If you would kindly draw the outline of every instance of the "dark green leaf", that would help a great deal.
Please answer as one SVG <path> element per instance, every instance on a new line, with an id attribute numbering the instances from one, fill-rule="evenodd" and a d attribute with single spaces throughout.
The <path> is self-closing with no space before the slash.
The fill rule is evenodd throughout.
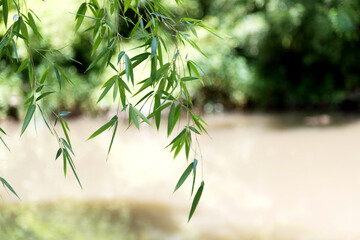
<path id="1" fill-rule="evenodd" d="M 8 13 L 8 0 L 2 0 L 2 12 L 5 25 L 5 27 L 7 27 Z"/>
<path id="2" fill-rule="evenodd" d="M 62 148 L 59 148 L 57 152 L 55 160 L 57 160 L 57 159 L 62 153 Z"/>
<path id="3" fill-rule="evenodd" d="M 1 132 L 6 135 L 7 135 L 5 131 L 1 128 L 0 127 L 0 132 Z"/>
<path id="4" fill-rule="evenodd" d="M 188 221 L 189 222 L 193 215 L 196 209 L 202 194 L 204 187 L 204 181 L 202 181 L 200 187 L 198 189 L 193 201 L 189 216 Z"/>

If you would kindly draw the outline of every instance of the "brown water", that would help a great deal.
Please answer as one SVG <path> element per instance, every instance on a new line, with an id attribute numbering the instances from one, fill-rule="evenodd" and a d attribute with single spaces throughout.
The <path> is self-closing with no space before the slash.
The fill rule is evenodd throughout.
<path id="1" fill-rule="evenodd" d="M 56 142 L 39 120 L 36 133 L 32 124 L 24 136 L 19 139 L 20 125 L 9 121 L 1 125 L 9 134 L 5 139 L 11 149 L 10 154 L 1 146 L 0 159 L 0 175 L 4 177 L 14 186 L 24 202 L 62 199 L 67 198 L 81 200 L 117 199 L 144 204 L 148 203 L 150 214 L 152 209 L 159 209 L 163 206 L 170 210 L 163 213 L 175 217 L 177 229 L 186 237 L 176 239 L 256 239 L 269 240 L 296 239 L 344 240 L 360 239 L 360 142 L 360 120 L 355 117 L 349 118 L 338 116 L 312 116 L 305 118 L 303 114 L 293 115 L 219 115 L 207 117 L 210 137 L 204 135 L 199 138 L 202 148 L 204 170 L 205 188 L 200 205 L 190 224 L 185 223 L 190 206 L 189 195 L 191 186 L 187 183 L 178 193 L 172 194 L 172 190 L 187 164 L 182 157 L 173 161 L 169 151 L 163 148 L 169 143 L 164 128 L 159 132 L 144 125 L 140 132 L 132 128 L 126 131 L 125 124 L 118 133 L 109 160 L 105 161 L 111 133 L 105 133 L 90 141 L 84 141 L 94 131 L 108 119 L 77 119 L 69 121 L 73 146 L 75 150 L 77 170 L 83 184 L 83 191 L 79 188 L 70 171 L 64 179 L 61 161 L 54 161 L 57 148 Z M 17 201 L 13 197 L 1 190 L 2 195 L 5 200 Z"/>

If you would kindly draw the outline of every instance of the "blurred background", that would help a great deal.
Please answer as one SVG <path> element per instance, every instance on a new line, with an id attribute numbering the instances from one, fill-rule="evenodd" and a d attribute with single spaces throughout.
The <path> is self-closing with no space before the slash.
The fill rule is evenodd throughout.
<path id="1" fill-rule="evenodd" d="M 192 239 L 293 240 L 302 239 L 351 240 L 360 238 L 360 149 L 358 145 L 360 138 L 360 30 L 360 1 L 323 0 L 319 1 L 305 0 L 184 0 L 184 7 L 180 8 L 173 1 L 164 1 L 176 15 L 202 19 L 208 25 L 218 30 L 225 39 L 220 39 L 201 31 L 195 40 L 208 56 L 208 59 L 191 51 L 191 56 L 203 70 L 205 85 L 193 84 L 191 90 L 195 105 L 208 123 L 209 136 L 200 136 L 206 187 L 198 209 L 190 223 L 185 223 L 190 206 L 190 183 L 173 195 L 172 191 L 187 164 L 184 155 L 173 161 L 169 151 L 163 148 L 168 144 L 165 127 L 159 131 L 143 125 L 140 132 L 132 128 L 126 131 L 126 118 L 117 134 L 109 160 L 105 161 L 111 133 L 106 133 L 91 141 L 85 142 L 91 133 L 108 120 L 114 107 L 110 98 L 96 105 L 100 89 L 108 73 L 100 73 L 96 70 L 83 74 L 91 60 L 92 39 L 84 26 L 78 35 L 74 31 L 74 15 L 81 1 L 66 0 L 48 2 L 34 1 L 32 7 L 40 18 L 44 40 L 35 43 L 39 49 L 59 49 L 84 65 L 75 64 L 59 56 L 58 64 L 77 85 L 76 89 L 66 83 L 58 96 L 48 98 L 46 103 L 50 110 L 58 111 L 65 110 L 71 111 L 69 122 L 79 176 L 85 188 L 81 191 L 71 173 L 64 179 L 61 162 L 54 162 L 57 147 L 56 142 L 39 119 L 31 124 L 25 135 L 19 138 L 24 112 L 23 101 L 29 97 L 27 73 L 16 73 L 19 64 L 0 58 L 0 125 L 9 134 L 4 138 L 12 152 L 0 147 L 0 175 L 8 180 L 22 198 L 20 202 L 2 188 L 0 207 L 0 239 Z M 46 68 L 46 60 L 38 56 L 34 60 L 39 76 Z M 132 30 L 123 26 L 123 36 Z M 55 72 L 49 80 L 56 83 Z M 24 50 L 19 49 L 19 57 L 24 56 Z M 131 42 L 127 42 L 128 49 L 135 45 Z M 0 37 L 5 33 L 2 27 Z"/>

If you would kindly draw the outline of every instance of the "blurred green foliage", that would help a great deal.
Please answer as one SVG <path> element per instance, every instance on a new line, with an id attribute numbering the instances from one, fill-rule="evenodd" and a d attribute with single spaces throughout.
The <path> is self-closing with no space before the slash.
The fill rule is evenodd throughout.
<path id="1" fill-rule="evenodd" d="M 57 202 L 39 203 L 5 204 L 0 205 L 0 239 L 13 240 L 25 239 L 30 240 L 55 240 L 59 239 L 84 240 L 92 240 L 104 239 L 109 240 L 155 239 L 166 239 L 165 236 L 175 235 L 178 230 L 171 216 L 169 208 L 160 204 L 142 203 L 128 203 L 113 201 L 92 201 L 88 202 L 66 201 L 55 201 Z"/>
<path id="2" fill-rule="evenodd" d="M 226 110 L 241 107 L 273 109 L 310 108 L 337 108 L 355 110 L 360 108 L 360 33 L 359 29 L 360 1 L 323 0 L 319 1 L 305 0 L 301 1 L 289 0 L 185 0 L 183 8 L 177 7 L 173 1 L 166 2 L 180 16 L 185 14 L 195 18 L 200 18 L 223 34 L 224 40 L 214 38 L 205 33 L 199 33 L 198 41 L 209 58 L 202 61 L 201 66 L 205 75 L 205 86 L 198 85 L 193 88 L 195 103 L 203 107 L 206 103 L 215 105 L 220 103 Z M 75 113 L 90 113 L 98 111 L 99 107 L 94 104 L 101 84 L 102 73 L 96 74 L 92 73 L 84 75 L 84 71 L 91 61 L 91 36 L 85 31 L 66 45 L 66 52 L 71 57 L 80 61 L 83 66 L 58 56 L 57 61 L 72 81 L 79 83 L 76 88 L 65 86 L 66 90 L 59 93 L 61 97 L 51 98 L 47 104 L 51 110 L 67 109 Z M 29 87 L 26 73 L 15 74 L 17 63 L 11 63 L 1 57 L 0 62 L 0 118 L 8 115 L 17 116 L 18 109 L 27 97 L 26 93 Z M 39 49 L 51 49 L 54 41 L 50 37 L 37 45 Z M 36 61 L 39 76 L 47 64 L 44 59 L 39 57 Z M 128 35 L 130 30 L 121 21 L 119 27 L 124 36 Z M 68 29 L 62 29 L 64 35 L 71 35 L 73 30 L 70 25 Z M 51 80 L 57 81 L 53 71 Z M 47 57 L 54 57 L 49 53 Z"/>
<path id="3" fill-rule="evenodd" d="M 240 106 L 274 109 L 309 108 L 333 108 L 358 109 L 360 100 L 360 33 L 359 29 L 360 1 L 323 0 L 319 1 L 305 0 L 301 1 L 289 0 L 216 0 L 212 1 L 196 0 L 187 1 L 187 11 L 196 17 L 200 17 L 225 35 L 225 41 L 215 41 L 203 37 L 202 44 L 206 47 L 205 52 L 209 53 L 209 59 L 204 60 L 202 66 L 206 76 L 206 86 L 200 89 L 196 96 L 200 104 L 220 102 L 229 108 Z"/>

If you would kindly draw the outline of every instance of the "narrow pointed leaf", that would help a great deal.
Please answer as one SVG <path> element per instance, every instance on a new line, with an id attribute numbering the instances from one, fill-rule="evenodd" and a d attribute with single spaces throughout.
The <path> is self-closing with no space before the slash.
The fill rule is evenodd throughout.
<path id="1" fill-rule="evenodd" d="M 16 192 L 15 191 L 10 185 L 4 178 L 0 177 L 0 182 L 7 188 L 19 199 L 20 199 Z"/>
<path id="2" fill-rule="evenodd" d="M 28 59 L 25 59 L 21 64 L 17 70 L 17 73 L 19 73 L 25 69 L 28 65 L 29 61 Z"/>
<path id="3" fill-rule="evenodd" d="M 198 189 L 193 201 L 191 209 L 189 215 L 188 222 L 189 222 L 193 215 L 196 209 L 201 197 L 204 187 L 204 182 L 203 180 L 199 188 Z"/>
<path id="4" fill-rule="evenodd" d="M 5 25 L 6 26 L 7 26 L 8 14 L 8 0 L 3 0 L 2 3 L 2 8 L 3 18 Z"/>
<path id="5" fill-rule="evenodd" d="M 193 169 L 193 165 L 195 164 L 191 163 L 186 169 L 183 173 L 182 175 L 178 181 L 174 190 L 174 192 L 180 188 L 190 174 Z"/>
<path id="6" fill-rule="evenodd" d="M 33 103 L 32 105 L 30 105 L 27 111 L 24 122 L 22 128 L 20 137 L 22 135 L 28 126 L 30 122 L 35 111 L 36 107 Z"/>
<path id="7" fill-rule="evenodd" d="M 87 140 L 89 140 L 95 137 L 103 132 L 107 129 L 109 128 L 117 121 L 118 117 L 116 116 L 114 116 L 110 121 L 105 124 L 93 133 Z"/>
<path id="8" fill-rule="evenodd" d="M 62 148 L 59 148 L 56 155 L 55 160 L 57 160 L 57 159 L 62 153 Z"/>
<path id="9" fill-rule="evenodd" d="M 108 156 L 110 152 L 112 147 L 113 143 L 116 133 L 118 125 L 118 121 L 116 121 L 115 124 L 113 133 L 109 147 L 107 155 L 108 153 Z"/>

